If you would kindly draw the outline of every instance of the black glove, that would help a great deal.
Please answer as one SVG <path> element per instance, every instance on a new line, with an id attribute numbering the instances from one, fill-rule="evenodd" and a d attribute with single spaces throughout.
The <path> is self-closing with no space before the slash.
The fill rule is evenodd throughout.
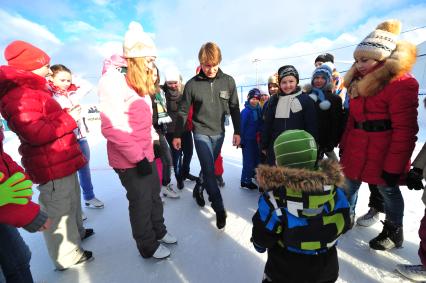
<path id="1" fill-rule="evenodd" d="M 382 177 L 388 186 L 392 187 L 396 186 L 399 180 L 400 176 L 400 174 L 396 174 L 387 172 L 386 171 L 382 171 L 381 177 Z"/>
<path id="2" fill-rule="evenodd" d="M 152 168 L 151 164 L 146 157 L 145 158 L 137 163 L 137 168 L 136 166 L 138 173 L 142 176 L 146 176 L 151 174 L 152 172 Z"/>
<path id="3" fill-rule="evenodd" d="M 153 146 L 154 154 L 155 158 L 160 158 L 161 156 L 161 148 L 159 140 L 155 140 Z"/>
<path id="4" fill-rule="evenodd" d="M 424 188 L 422 181 L 423 177 L 423 170 L 413 167 L 408 173 L 407 175 L 406 182 L 408 189 L 413 190 L 411 189 L 418 190 L 424 189 Z"/>

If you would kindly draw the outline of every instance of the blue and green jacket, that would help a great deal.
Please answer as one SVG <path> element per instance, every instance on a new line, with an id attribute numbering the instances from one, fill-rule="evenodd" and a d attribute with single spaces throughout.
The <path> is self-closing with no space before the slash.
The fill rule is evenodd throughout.
<path id="1" fill-rule="evenodd" d="M 340 166 L 337 161 L 324 160 L 319 162 L 318 170 L 314 170 L 283 167 L 276 167 L 265 165 L 260 165 L 257 170 L 257 179 L 259 186 L 266 191 L 259 197 L 258 208 L 252 219 L 253 223 L 252 240 L 257 251 L 263 252 L 267 249 L 286 249 L 292 252 L 311 255 L 323 253 L 335 245 L 340 235 L 347 231 L 350 223 L 349 210 L 349 204 L 342 188 L 344 181 Z"/>

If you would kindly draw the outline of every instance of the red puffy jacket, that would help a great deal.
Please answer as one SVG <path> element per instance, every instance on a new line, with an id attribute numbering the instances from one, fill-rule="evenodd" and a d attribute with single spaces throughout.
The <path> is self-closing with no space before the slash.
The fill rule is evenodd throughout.
<path id="1" fill-rule="evenodd" d="M 40 211 L 40 206 L 30 201 L 28 204 L 24 205 L 8 204 L 0 207 L 0 223 L 7 224 L 16 227 L 22 227 L 27 225 L 31 223 L 38 215 Z M 1 128 L 0 131 L 0 172 L 4 173 L 4 177 L 3 181 L 7 180 L 10 176 L 17 172 L 22 172 L 25 174 L 23 169 L 15 162 L 11 158 L 10 156 L 3 151 L 3 132 Z"/>
<path id="2" fill-rule="evenodd" d="M 64 177 L 76 172 L 80 168 L 85 165 L 86 161 L 80 149 L 73 131 L 77 126 L 74 120 L 52 97 L 46 86 L 46 80 L 41 77 L 30 72 L 19 70 L 9 66 L 0 66 L 0 110 L 3 117 L 7 120 L 9 128 L 19 136 L 21 143 L 19 151 L 22 156 L 22 163 L 33 182 L 42 184 L 52 180 Z"/>
<path id="3" fill-rule="evenodd" d="M 340 145 L 343 154 L 341 160 L 345 176 L 350 179 L 363 181 L 371 184 L 386 185 L 381 176 L 383 171 L 395 174 L 400 174 L 402 178 L 409 168 L 411 155 L 414 149 L 418 130 L 417 118 L 418 96 L 418 90 L 419 86 L 416 80 L 409 74 L 404 74 L 385 85 L 383 89 L 373 96 L 359 96 L 350 100 L 350 113 L 345 132 Z M 390 120 L 391 130 L 371 132 L 356 128 L 355 123 L 371 120 Z"/>

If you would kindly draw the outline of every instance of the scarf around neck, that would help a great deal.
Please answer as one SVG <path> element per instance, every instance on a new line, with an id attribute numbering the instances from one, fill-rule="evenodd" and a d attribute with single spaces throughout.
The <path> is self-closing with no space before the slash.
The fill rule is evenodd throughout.
<path id="1" fill-rule="evenodd" d="M 290 110 L 293 114 L 302 110 L 302 107 L 299 100 L 296 97 L 302 93 L 301 88 L 297 88 L 295 93 L 284 95 L 280 94 L 278 97 L 278 101 L 275 116 L 275 118 L 289 118 L 290 116 Z"/>

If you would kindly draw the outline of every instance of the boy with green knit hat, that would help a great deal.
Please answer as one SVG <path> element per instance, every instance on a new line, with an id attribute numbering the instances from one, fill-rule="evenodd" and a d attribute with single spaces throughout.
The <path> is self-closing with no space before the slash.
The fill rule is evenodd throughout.
<path id="1" fill-rule="evenodd" d="M 274 149 L 277 166 L 260 165 L 257 170 L 257 180 L 260 187 L 264 188 L 264 193 L 259 197 L 258 209 L 253 217 L 252 241 L 256 250 L 261 253 L 268 250 L 268 256 L 265 269 L 263 282 L 333 282 L 337 280 L 339 270 L 336 246 L 338 237 L 347 231 L 350 223 L 349 210 L 349 204 L 343 191 L 340 187 L 345 182 L 338 162 L 330 159 L 324 160 L 316 164 L 317 156 L 317 147 L 314 137 L 304 130 L 286 130 L 274 142 Z"/>

